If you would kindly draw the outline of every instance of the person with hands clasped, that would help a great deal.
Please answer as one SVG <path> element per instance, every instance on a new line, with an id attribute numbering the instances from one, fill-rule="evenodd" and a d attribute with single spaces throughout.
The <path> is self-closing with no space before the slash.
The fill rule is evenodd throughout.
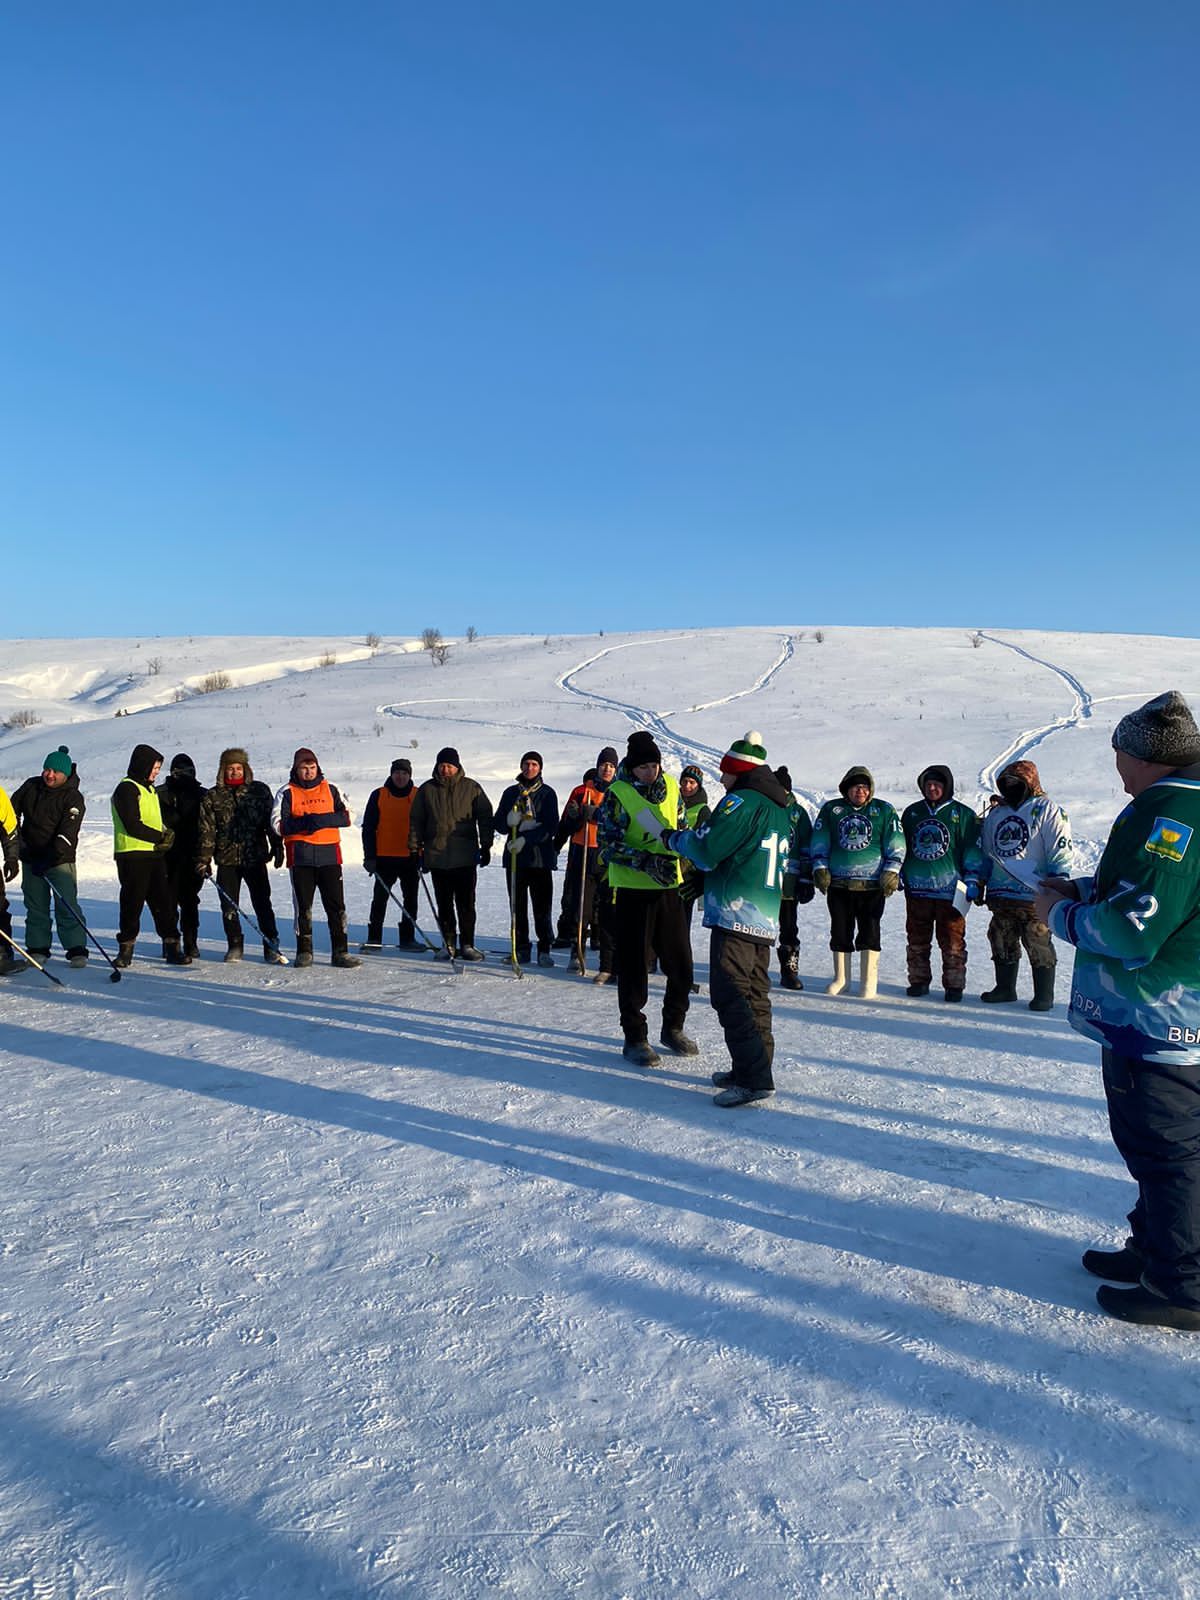
<path id="1" fill-rule="evenodd" d="M 935 932 L 942 960 L 942 981 L 945 1002 L 960 1002 L 965 988 L 967 959 L 964 913 L 953 902 L 961 880 L 968 901 L 979 902 L 983 861 L 979 845 L 979 820 L 971 808 L 954 799 L 954 777 L 946 765 L 930 765 L 920 773 L 916 782 L 923 799 L 908 806 L 900 817 L 907 848 L 901 873 L 906 903 L 908 997 L 928 995 L 932 977 L 931 952 Z"/>
<path id="2" fill-rule="evenodd" d="M 162 955 L 169 965 L 191 965 L 191 959 L 180 947 L 179 928 L 167 874 L 166 857 L 175 837 L 162 818 L 160 798 L 154 784 L 162 765 L 163 755 L 146 744 L 138 744 L 131 753 L 126 776 L 118 783 L 111 797 L 115 860 L 120 888 L 117 968 L 131 966 L 143 907 L 148 906 L 162 944 Z"/>
<path id="3" fill-rule="evenodd" d="M 849 980 L 852 950 L 860 951 L 859 997 L 873 998 L 877 992 L 881 920 L 886 900 L 898 888 L 905 855 L 904 834 L 893 806 L 875 796 L 873 778 L 867 767 L 850 767 L 839 784 L 840 799 L 827 801 L 819 811 L 810 843 L 814 886 L 827 896 L 835 974 L 825 991 L 833 996 L 842 993 Z"/>
<path id="4" fill-rule="evenodd" d="M 42 772 L 25 780 L 13 795 L 13 808 L 16 815 L 26 919 L 25 938 L 30 954 L 40 961 L 50 957 L 53 917 L 68 964 L 75 968 L 87 967 L 86 931 L 76 915 L 78 896 L 75 864 L 80 826 L 86 810 L 76 768 L 65 745 L 46 755 Z M 4 971 L 4 958 L 12 955 L 8 949 L 0 950 L 0 972 Z"/>
<path id="5" fill-rule="evenodd" d="M 494 839 L 504 839 L 504 866 L 515 923 L 517 960 L 527 964 L 532 956 L 528 909 L 532 902 L 538 966 L 553 967 L 553 873 L 557 859 L 556 836 L 559 824 L 559 809 L 556 792 L 542 781 L 543 759 L 537 751 L 528 751 L 521 757 L 519 778 L 504 790 L 495 813 Z"/>
<path id="6" fill-rule="evenodd" d="M 1067 813 L 1044 794 L 1037 766 L 1027 759 L 1009 763 L 996 777 L 998 793 L 991 798 L 981 826 L 982 875 L 991 916 L 988 931 L 996 978 L 994 987 L 980 996 L 987 1003 L 1014 1003 L 1022 946 L 1031 963 L 1034 993 L 1028 1009 L 1049 1012 L 1054 1002 L 1056 958 L 1049 930 L 1035 910 L 1035 899 L 1042 877 L 1070 876 L 1073 866 L 1073 844 Z"/>
<path id="7" fill-rule="evenodd" d="M 317 757 L 309 747 L 296 749 L 288 783 L 276 793 L 271 825 L 283 843 L 292 881 L 296 936 L 296 968 L 313 965 L 312 905 L 319 892 L 329 928 L 332 967 L 349 970 L 361 965 L 358 958 L 349 954 L 340 836 L 341 829 L 349 827 L 352 821 L 348 800 L 322 773 Z"/>
<path id="8" fill-rule="evenodd" d="M 1099 1043 L 1112 1138 L 1139 1190 L 1125 1245 L 1117 1251 L 1087 1250 L 1084 1267 L 1108 1281 L 1096 1295 L 1106 1313 L 1127 1322 L 1200 1333 L 1200 731 L 1182 694 L 1169 690 L 1119 721 L 1113 735 L 1116 766 L 1130 801 L 1115 821 L 1093 878 L 1045 878 L 1034 902 L 1035 913 L 1056 938 L 1076 949 L 1068 1020 L 1074 1028 Z"/>
<path id="9" fill-rule="evenodd" d="M 653 1067 L 660 1059 L 649 1043 L 645 1007 L 648 996 L 648 951 L 652 945 L 666 979 L 660 1042 L 671 1054 L 695 1056 L 698 1047 L 682 1029 L 690 1003 L 693 964 L 686 920 L 679 890 L 682 875 L 678 856 L 661 842 L 660 831 L 684 826 L 686 817 L 677 780 L 662 771 L 660 750 L 649 732 L 637 731 L 629 736 L 626 755 L 605 795 L 597 817 L 598 852 L 614 897 L 613 921 L 619 1009 L 624 1040 L 623 1055 L 638 1066 Z"/>
<path id="10" fill-rule="evenodd" d="M 205 792 L 200 802 L 196 868 L 202 877 L 211 877 L 215 866 L 215 882 L 228 898 L 220 900 L 227 947 L 225 962 L 239 962 L 244 956 L 244 931 L 236 910 L 244 882 L 263 938 L 263 960 L 269 964 L 280 964 L 279 933 L 271 895 L 269 868 L 281 869 L 285 860 L 284 846 L 272 823 L 273 797 L 268 785 L 255 778 L 246 749 L 231 746 L 221 753 L 215 784 Z"/>
<path id="11" fill-rule="evenodd" d="M 392 761 L 387 781 L 368 796 L 361 827 L 364 870 L 375 880 L 363 951 L 382 949 L 384 923 L 389 903 L 388 891 L 398 884 L 405 915 L 398 924 L 398 947 L 411 949 L 416 943 L 415 932 L 418 907 L 419 867 L 409 845 L 412 805 L 416 794 L 410 759 L 401 757 Z"/>
<path id="12" fill-rule="evenodd" d="M 446 747 L 438 752 L 433 775 L 421 785 L 411 807 L 409 849 L 417 858 L 420 870 L 429 867 L 443 944 L 435 959 L 449 960 L 455 948 L 463 961 L 483 961 L 483 953 L 475 946 L 477 870 L 490 864 L 494 822 L 493 806 L 481 786 L 464 773 L 456 748 Z"/>

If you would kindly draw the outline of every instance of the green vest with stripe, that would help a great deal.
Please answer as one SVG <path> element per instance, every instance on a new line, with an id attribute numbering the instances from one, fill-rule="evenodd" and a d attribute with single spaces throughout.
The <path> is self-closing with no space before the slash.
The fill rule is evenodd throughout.
<path id="1" fill-rule="evenodd" d="M 666 795 L 660 803 L 653 803 L 630 783 L 620 779 L 614 780 L 608 791 L 625 810 L 628 820 L 624 837 L 626 844 L 653 854 L 670 855 L 657 838 L 647 833 L 636 821 L 636 814 L 646 808 L 667 828 L 677 831 L 679 810 L 679 785 L 674 776 L 663 773 Z M 638 869 L 622 864 L 610 863 L 607 869 L 609 886 L 614 889 L 631 888 L 646 890 L 661 890 L 665 886 Z M 676 887 L 682 881 L 682 873 L 677 857 L 674 862 Z"/>
<path id="2" fill-rule="evenodd" d="M 134 779 L 127 777 L 123 782 L 131 784 L 136 790 L 138 795 L 140 821 L 148 828 L 162 831 L 163 827 L 159 794 L 153 786 L 140 784 Z M 126 833 L 114 805 L 112 805 L 112 816 L 114 835 L 114 855 L 137 851 L 152 852 L 157 847 L 152 842 L 132 837 Z"/>

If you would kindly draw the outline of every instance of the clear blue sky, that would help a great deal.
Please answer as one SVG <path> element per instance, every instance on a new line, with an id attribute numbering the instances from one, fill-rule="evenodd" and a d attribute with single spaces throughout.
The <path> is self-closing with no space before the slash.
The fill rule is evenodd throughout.
<path id="1" fill-rule="evenodd" d="M 1200 215 L 1196 195 L 1200 6 L 1115 0 L 791 3 L 534 3 L 71 0 L 6 6 L 0 22 L 0 481 L 10 634 L 415 631 L 537 632 L 774 621 L 972 623 L 1193 633 L 1200 560 Z"/>

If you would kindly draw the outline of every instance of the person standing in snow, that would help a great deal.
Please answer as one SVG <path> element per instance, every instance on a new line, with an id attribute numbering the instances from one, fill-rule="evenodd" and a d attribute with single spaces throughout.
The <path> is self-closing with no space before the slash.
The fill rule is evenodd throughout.
<path id="1" fill-rule="evenodd" d="M 598 859 L 596 819 L 606 791 L 616 775 L 618 762 L 616 749 L 608 745 L 600 751 L 595 768 L 589 769 L 580 785 L 573 789 L 563 810 L 555 842 L 559 850 L 570 840 L 569 844 L 555 948 L 573 950 L 568 969 L 574 973 L 580 970 L 579 955 L 575 948 L 582 921 L 582 942 L 599 951 L 599 981 L 608 979 L 614 971 L 611 894 L 607 891 L 606 874 Z"/>
<path id="2" fill-rule="evenodd" d="M 3 879 L 0 883 L 0 929 L 6 937 L 0 941 L 0 975 L 6 976 L 24 969 L 28 964 L 17 955 L 10 941 L 12 934 L 12 919 L 5 885 L 15 878 L 20 870 L 17 816 L 7 792 L 0 787 L 0 847 L 3 857 Z"/>
<path id="3" fill-rule="evenodd" d="M 475 946 L 477 869 L 489 866 L 494 825 L 493 806 L 481 786 L 464 773 L 456 748 L 446 747 L 438 752 L 432 777 L 420 785 L 410 813 L 410 851 L 417 857 L 421 870 L 428 868 L 432 877 L 439 925 L 444 944 L 435 958 L 450 960 L 458 940 L 458 955 L 465 961 L 482 961 L 485 955 Z"/>
<path id="4" fill-rule="evenodd" d="M 730 1108 L 761 1100 L 774 1092 L 773 1067 L 774 1050 L 769 973 L 771 948 L 778 935 L 778 913 L 793 828 L 790 795 L 767 765 L 762 735 L 753 730 L 734 742 L 719 764 L 725 795 L 707 820 L 694 829 L 660 831 L 660 843 L 690 860 L 704 876 L 704 925 L 710 929 L 710 1001 L 721 1023 L 731 1058 L 731 1070 L 714 1072 L 711 1079 L 720 1090 L 713 1103 Z M 638 820 L 652 833 L 653 816 L 643 812 Z"/>
<path id="5" fill-rule="evenodd" d="M 843 992 L 849 980 L 852 950 L 860 951 L 860 997 L 873 998 L 877 992 L 881 920 L 887 898 L 898 888 L 905 853 L 903 832 L 892 804 L 875 797 L 873 777 L 867 767 L 850 767 L 839 785 L 841 799 L 827 801 L 819 811 L 810 842 L 814 885 L 827 896 L 831 927 L 830 947 L 834 957 L 834 978 L 825 991 L 832 996 Z"/>
<path id="6" fill-rule="evenodd" d="M 15 792 L 12 802 L 17 821 L 26 917 L 25 936 L 29 953 L 41 961 L 50 957 L 53 919 L 69 966 L 86 968 L 88 957 L 85 929 L 71 908 L 78 906 L 76 859 L 79 831 L 86 809 L 75 765 L 65 745 L 46 755 L 42 772 L 25 780 Z M 12 951 L 0 951 L 0 973 L 3 969 L 3 957 Z"/>
<path id="7" fill-rule="evenodd" d="M 654 828 L 676 830 L 686 821 L 677 780 L 662 771 L 660 751 L 649 731 L 631 733 L 626 754 L 602 802 L 597 819 L 599 857 L 614 896 L 614 922 L 618 996 L 625 1058 L 640 1066 L 655 1067 L 660 1059 L 649 1043 L 645 1007 L 648 996 L 648 951 L 653 947 L 667 980 L 662 1013 L 661 1045 L 675 1055 L 697 1055 L 697 1044 L 682 1030 L 689 1006 L 693 974 L 692 954 L 679 887 L 682 875 L 678 856 L 664 846 Z"/>
<path id="8" fill-rule="evenodd" d="M 387 891 L 398 884 L 405 913 L 399 924 L 398 943 L 401 948 L 410 949 L 416 944 L 415 931 L 418 908 L 419 869 L 409 844 L 411 811 L 416 792 L 412 777 L 411 760 L 398 758 L 392 761 L 387 782 L 372 792 L 367 802 L 362 821 L 362 844 L 365 870 L 375 881 L 369 914 L 367 937 L 363 951 L 382 948 L 383 930 L 389 902 Z"/>
<path id="9" fill-rule="evenodd" d="M 494 839 L 503 840 L 505 874 L 515 919 L 518 961 L 528 963 L 532 956 L 528 905 L 532 902 L 538 966 L 553 967 L 553 874 L 557 859 L 556 836 L 560 819 L 556 792 L 543 781 L 543 759 L 537 751 L 528 751 L 521 757 L 519 777 L 504 790 L 495 813 Z"/>
<path id="10" fill-rule="evenodd" d="M 162 955 L 169 965 L 191 965 L 191 958 L 180 947 L 179 927 L 166 869 L 166 856 L 174 840 L 162 817 L 160 799 L 154 784 L 162 765 L 163 756 L 147 744 L 138 744 L 131 753 L 127 774 L 117 785 L 111 798 L 115 858 L 120 889 L 117 968 L 131 966 L 143 907 L 148 906 L 162 944 Z"/>
<path id="11" fill-rule="evenodd" d="M 789 812 L 792 826 L 787 865 L 782 887 L 779 915 L 779 935 L 778 954 L 781 988 L 799 992 L 804 987 L 799 974 L 799 940 L 797 906 L 811 903 L 815 893 L 812 877 L 811 856 L 812 822 L 805 807 L 793 792 L 790 773 L 785 765 L 775 769 L 775 779 L 789 796 Z"/>
<path id="12" fill-rule="evenodd" d="M 954 775 L 946 765 L 931 765 L 921 772 L 916 782 L 923 799 L 908 806 L 900 817 L 907 847 L 901 876 L 906 900 L 908 997 L 928 995 L 932 976 L 931 951 L 935 932 L 942 960 L 942 980 L 945 1002 L 960 1002 L 965 987 L 967 956 L 964 913 L 953 904 L 959 881 L 963 882 L 968 901 L 979 901 L 982 860 L 979 844 L 979 822 L 973 810 L 954 799 Z"/>
<path id="13" fill-rule="evenodd" d="M 271 895 L 268 867 L 282 868 L 285 858 L 284 847 L 272 824 L 273 796 L 267 784 L 255 779 L 246 749 L 231 746 L 221 753 L 215 785 L 203 794 L 200 805 L 195 869 L 202 878 L 211 876 L 215 862 L 215 881 L 229 901 L 221 900 L 223 925 L 227 943 L 225 962 L 239 962 L 244 956 L 244 930 L 236 910 L 244 882 L 263 937 L 263 959 L 270 964 L 280 964 L 279 933 Z"/>
<path id="14" fill-rule="evenodd" d="M 1034 914 L 1076 952 L 1068 1021 L 1099 1045 L 1112 1138 L 1139 1190 L 1125 1246 L 1117 1251 L 1087 1250 L 1083 1267 L 1108 1281 L 1096 1294 L 1107 1314 L 1132 1323 L 1200 1333 L 1200 731 L 1182 694 L 1168 690 L 1120 720 L 1112 737 L 1116 766 L 1130 801 L 1115 821 L 1094 878 L 1047 878 L 1034 902 Z"/>
<path id="15" fill-rule="evenodd" d="M 282 840 L 292 881 L 296 934 L 296 968 L 313 965 L 312 908 L 315 896 L 319 892 L 329 927 L 332 966 L 345 969 L 359 967 L 359 959 L 348 952 L 348 933 L 339 832 L 353 821 L 347 799 L 324 777 L 314 751 L 304 746 L 295 752 L 289 780 L 276 794 L 272 820 L 274 831 Z"/>
<path id="16" fill-rule="evenodd" d="M 158 790 L 164 824 L 173 834 L 173 842 L 166 854 L 167 879 L 178 914 L 184 953 L 191 959 L 198 959 L 199 899 L 203 878 L 197 867 L 197 858 L 201 803 L 206 791 L 196 778 L 195 764 L 186 753 L 173 756 L 168 776 Z"/>
<path id="17" fill-rule="evenodd" d="M 983 885 L 991 915 L 988 933 L 996 977 L 995 987 L 980 996 L 987 1003 L 1015 1002 L 1021 948 L 1026 949 L 1032 970 L 1034 993 L 1028 1009 L 1048 1012 L 1054 1005 L 1056 958 L 1050 933 L 1034 907 L 1042 877 L 1069 877 L 1073 869 L 1073 842 L 1066 812 L 1045 796 L 1036 764 L 1026 759 L 1010 763 L 997 776 L 998 795 L 993 796 L 982 823 L 980 842 L 983 855 Z"/>

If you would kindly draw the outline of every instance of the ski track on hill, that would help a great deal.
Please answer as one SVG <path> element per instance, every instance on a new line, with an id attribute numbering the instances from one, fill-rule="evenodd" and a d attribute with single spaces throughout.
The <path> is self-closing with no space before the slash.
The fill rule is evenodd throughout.
<path id="1" fill-rule="evenodd" d="M 1002 752 L 979 771 L 979 782 L 984 795 L 993 793 L 997 774 L 1007 765 L 1026 756 L 1051 736 L 1076 726 L 1091 718 L 1095 702 L 1090 694 L 1073 674 L 1059 664 L 1038 656 L 1021 646 L 981 630 L 982 637 L 1007 649 L 1057 675 L 1072 692 L 1073 704 L 1070 712 L 1043 726 L 1025 730 L 1018 734 Z"/>

